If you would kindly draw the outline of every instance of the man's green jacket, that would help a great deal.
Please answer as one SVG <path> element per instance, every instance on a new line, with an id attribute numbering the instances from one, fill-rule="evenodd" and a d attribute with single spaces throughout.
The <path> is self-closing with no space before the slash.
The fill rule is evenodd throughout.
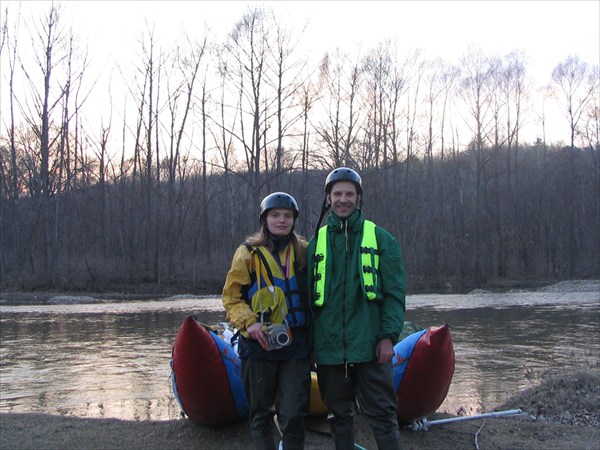
<path id="1" fill-rule="evenodd" d="M 359 269 L 360 248 L 364 220 L 361 211 L 357 210 L 347 220 L 343 221 L 333 214 L 328 215 L 327 266 L 331 268 L 326 274 L 324 302 L 322 306 L 315 306 L 314 261 L 316 245 L 316 236 L 312 237 L 308 249 L 308 278 L 310 297 L 315 313 L 313 340 L 314 363 L 324 365 L 366 362 L 376 359 L 375 348 L 381 338 L 390 338 L 394 345 L 403 327 L 405 306 L 405 273 L 401 250 L 397 240 L 386 230 L 377 226 L 375 230 L 380 259 L 379 266 L 383 299 L 368 300 L 362 292 Z"/>

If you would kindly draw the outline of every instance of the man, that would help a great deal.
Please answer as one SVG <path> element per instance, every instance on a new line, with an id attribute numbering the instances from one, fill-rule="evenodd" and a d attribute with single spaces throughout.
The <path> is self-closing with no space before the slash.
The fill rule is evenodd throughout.
<path id="1" fill-rule="evenodd" d="M 362 201 L 362 180 L 354 170 L 342 167 L 334 170 L 328 175 L 325 185 L 326 204 L 330 205 L 331 211 L 324 226 L 317 231 L 309 243 L 308 256 L 309 289 L 315 312 L 313 357 L 317 370 L 320 393 L 330 412 L 330 423 L 336 449 L 346 450 L 354 447 L 353 408 L 355 401 L 373 431 L 379 450 L 400 449 L 399 429 L 396 416 L 397 397 L 393 385 L 392 359 L 394 352 L 393 347 L 403 327 L 405 304 L 405 272 L 400 246 L 395 238 L 387 231 L 364 218 L 360 208 Z"/>

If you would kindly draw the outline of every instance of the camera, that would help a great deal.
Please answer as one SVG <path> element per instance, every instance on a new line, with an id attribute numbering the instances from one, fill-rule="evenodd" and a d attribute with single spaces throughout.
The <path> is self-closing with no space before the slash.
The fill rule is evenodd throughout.
<path id="1" fill-rule="evenodd" d="M 287 324 L 270 324 L 263 328 L 263 332 L 266 337 L 268 344 L 267 350 L 273 350 L 288 346 L 291 342 L 292 339 L 290 330 Z"/>

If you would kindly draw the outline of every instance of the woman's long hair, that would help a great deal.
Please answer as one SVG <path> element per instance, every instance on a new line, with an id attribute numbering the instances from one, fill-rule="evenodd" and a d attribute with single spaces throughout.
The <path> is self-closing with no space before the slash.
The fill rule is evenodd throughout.
<path id="1" fill-rule="evenodd" d="M 305 238 L 294 231 L 289 234 L 290 241 L 294 249 L 295 257 L 299 267 L 305 269 L 307 260 L 306 251 L 307 242 Z M 246 242 L 250 245 L 255 246 L 263 246 L 272 251 L 275 249 L 275 245 L 272 234 L 268 230 L 266 224 L 260 228 L 260 230 L 246 238 Z"/>

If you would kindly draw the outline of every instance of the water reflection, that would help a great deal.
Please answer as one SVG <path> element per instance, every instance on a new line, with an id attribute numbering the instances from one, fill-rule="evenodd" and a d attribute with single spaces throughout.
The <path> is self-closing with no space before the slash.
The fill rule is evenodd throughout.
<path id="1" fill-rule="evenodd" d="M 451 327 L 456 357 L 456 371 L 446 400 L 440 408 L 455 414 L 461 407 L 471 413 L 488 411 L 521 389 L 531 386 L 545 370 L 573 367 L 583 364 L 597 367 L 600 350 L 599 304 L 591 298 L 592 302 L 571 306 L 513 306 L 509 308 L 484 307 L 471 309 L 441 310 L 430 308 L 413 309 L 407 312 L 407 319 L 427 326 L 447 322 Z"/>
<path id="2" fill-rule="evenodd" d="M 108 301 L 84 304 L 1 305 L 0 310 L 0 412 L 38 412 L 86 417 L 113 417 L 132 420 L 164 420 L 180 417 L 180 409 L 172 394 L 170 375 L 170 351 L 177 331 L 186 315 L 195 314 L 205 323 L 214 324 L 226 318 L 219 298 L 132 302 Z M 534 293 L 495 297 L 476 295 L 452 296 L 409 296 L 406 319 L 427 326 L 450 323 L 456 356 L 456 370 L 447 399 L 440 409 L 454 413 L 460 408 L 472 413 L 488 410 L 507 399 L 511 394 L 529 385 L 528 375 L 536 375 L 548 368 L 573 365 L 583 361 L 598 361 L 600 345 L 599 303 L 595 292 L 539 296 Z"/>

